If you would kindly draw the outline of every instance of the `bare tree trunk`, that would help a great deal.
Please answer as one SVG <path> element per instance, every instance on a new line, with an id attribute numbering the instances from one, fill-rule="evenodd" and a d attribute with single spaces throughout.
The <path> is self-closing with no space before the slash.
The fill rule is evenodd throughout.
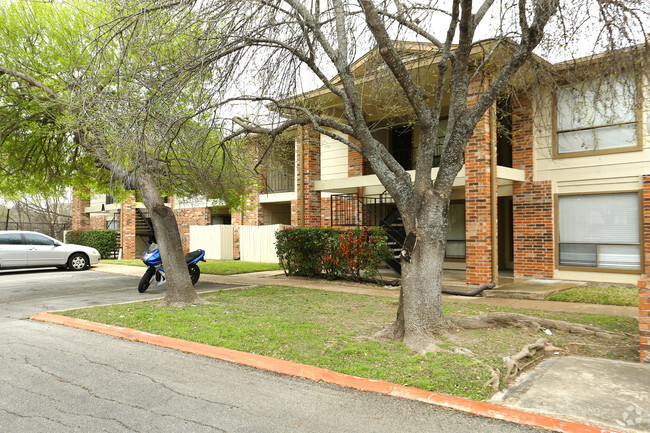
<path id="1" fill-rule="evenodd" d="M 176 219 L 172 209 L 166 206 L 153 179 L 147 175 L 143 175 L 138 180 L 138 188 L 143 197 L 143 202 L 151 214 L 157 244 L 158 244 L 165 270 L 167 287 L 165 301 L 168 305 L 177 306 L 183 306 L 205 302 L 199 298 L 191 282 L 187 266 L 184 257 L 180 235 Z"/>
<path id="2" fill-rule="evenodd" d="M 415 235 L 415 244 L 410 251 L 404 251 L 409 258 L 402 260 L 402 282 L 398 312 L 395 322 L 388 328 L 380 333 L 379 336 L 402 340 L 407 347 L 422 352 L 432 351 L 436 349 L 436 337 L 446 332 L 447 325 L 442 308 L 442 275 L 445 252 L 447 225 L 446 219 L 448 204 L 444 198 L 436 194 L 431 189 L 426 192 L 419 209 L 410 214 L 416 216 L 404 219 L 406 231 Z M 406 211 L 402 215 L 409 215 Z"/>

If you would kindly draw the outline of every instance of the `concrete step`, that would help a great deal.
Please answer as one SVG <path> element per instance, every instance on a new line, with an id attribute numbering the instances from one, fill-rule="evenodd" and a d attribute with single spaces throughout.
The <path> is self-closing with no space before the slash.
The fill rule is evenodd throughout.
<path id="1" fill-rule="evenodd" d="M 494 289 L 484 291 L 482 296 L 489 297 L 520 299 L 543 300 L 549 296 L 569 288 L 585 285 L 584 282 L 544 279 L 535 279 L 522 282 L 511 283 L 499 286 Z"/>

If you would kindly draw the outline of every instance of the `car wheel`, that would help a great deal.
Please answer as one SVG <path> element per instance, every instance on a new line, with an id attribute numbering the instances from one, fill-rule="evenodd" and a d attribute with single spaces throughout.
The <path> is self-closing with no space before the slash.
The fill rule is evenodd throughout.
<path id="1" fill-rule="evenodd" d="M 141 279 L 139 284 L 138 287 L 138 291 L 139 293 L 143 293 L 147 290 L 151 283 L 154 277 L 155 273 L 155 268 L 151 267 L 148 267 L 145 273 Z"/>
<path id="2" fill-rule="evenodd" d="M 189 272 L 192 284 L 194 285 L 198 282 L 200 275 L 200 269 L 197 265 L 193 264 L 188 267 Z"/>
<path id="3" fill-rule="evenodd" d="M 68 269 L 72 270 L 77 271 L 83 270 L 88 267 L 89 262 L 87 257 L 83 254 L 79 253 L 74 253 L 76 254 L 71 255 L 68 261 Z"/>

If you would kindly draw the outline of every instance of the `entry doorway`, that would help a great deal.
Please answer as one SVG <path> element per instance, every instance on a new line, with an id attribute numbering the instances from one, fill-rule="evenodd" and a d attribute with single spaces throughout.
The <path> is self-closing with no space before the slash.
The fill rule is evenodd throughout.
<path id="1" fill-rule="evenodd" d="M 514 267 L 514 255 L 513 232 L 513 203 L 512 196 L 507 196 L 503 197 L 498 197 L 498 263 L 499 270 L 512 270 Z"/>

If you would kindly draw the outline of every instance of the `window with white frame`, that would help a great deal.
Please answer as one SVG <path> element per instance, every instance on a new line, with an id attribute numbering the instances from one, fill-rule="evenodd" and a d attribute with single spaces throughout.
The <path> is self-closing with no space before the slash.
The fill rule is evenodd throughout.
<path id="1" fill-rule="evenodd" d="M 621 75 L 615 79 L 605 80 L 588 81 L 561 87 L 557 93 L 557 155 L 602 151 L 612 149 L 638 147 L 636 124 L 637 103 L 636 98 L 636 82 L 633 76 Z"/>
<path id="2" fill-rule="evenodd" d="M 639 197 L 637 193 L 615 193 L 611 194 L 576 195 L 560 196 L 558 200 L 559 254 L 559 266 L 641 270 L 639 207 Z"/>

